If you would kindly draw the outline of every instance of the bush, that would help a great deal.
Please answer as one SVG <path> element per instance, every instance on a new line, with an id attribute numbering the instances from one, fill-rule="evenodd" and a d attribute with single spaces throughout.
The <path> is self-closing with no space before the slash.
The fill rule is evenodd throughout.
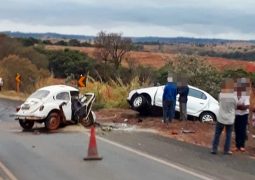
<path id="1" fill-rule="evenodd" d="M 220 92 L 220 84 L 222 80 L 222 74 L 217 69 L 212 66 L 208 64 L 206 64 L 204 60 L 200 58 L 195 56 L 180 55 L 175 58 L 170 60 L 169 61 L 168 65 L 162 68 L 158 71 L 158 80 L 162 85 L 162 83 L 166 83 L 166 78 L 167 80 L 168 73 L 170 73 L 174 75 L 175 80 L 178 80 L 178 77 L 184 77 L 188 79 L 188 83 L 193 86 L 197 87 L 204 90 L 208 92 L 215 97 L 218 97 L 218 93 Z"/>
<path id="2" fill-rule="evenodd" d="M 92 64 L 93 64 L 91 59 L 85 54 L 76 51 L 65 49 L 66 50 L 52 51 L 48 51 L 46 52 L 49 58 L 49 69 L 53 72 L 55 77 L 58 78 L 64 78 L 68 76 L 66 75 L 73 74 L 78 75 L 87 73 L 89 69 L 91 69 Z"/>
<path id="3" fill-rule="evenodd" d="M 4 89 L 11 90 L 16 90 L 16 80 L 15 82 L 16 73 L 19 73 L 21 76 L 21 80 L 20 91 L 27 93 L 32 93 L 35 89 L 35 83 L 42 79 L 46 78 L 49 74 L 47 70 L 39 69 L 27 59 L 26 58 L 22 58 L 18 56 L 14 55 L 10 55 L 2 60 L 1 62 L 0 60 L 0 73 L 3 78 L 4 82 Z"/>
<path id="4" fill-rule="evenodd" d="M 128 107 L 128 104 L 126 99 L 128 95 L 129 92 L 134 89 L 138 88 L 142 86 L 148 86 L 148 84 L 143 84 L 140 82 L 138 77 L 135 77 L 134 79 L 129 82 L 129 84 L 124 84 L 121 79 L 116 80 L 118 81 L 113 81 L 113 80 L 107 83 L 95 82 L 91 83 L 93 82 L 88 83 L 86 88 L 85 88 L 80 91 L 84 93 L 87 92 L 91 92 L 95 93 L 96 97 L 96 102 L 94 108 L 120 108 L 124 108 Z"/>
<path id="5" fill-rule="evenodd" d="M 21 42 L 14 38 L 10 38 L 4 35 L 0 35 L 0 61 L 4 58 L 10 55 L 16 55 L 20 57 L 25 58 L 29 60 L 35 65 L 38 67 L 36 68 L 42 68 L 47 69 L 48 67 L 48 60 L 46 56 L 35 50 L 35 48 L 30 46 L 31 47 L 25 47 Z"/>

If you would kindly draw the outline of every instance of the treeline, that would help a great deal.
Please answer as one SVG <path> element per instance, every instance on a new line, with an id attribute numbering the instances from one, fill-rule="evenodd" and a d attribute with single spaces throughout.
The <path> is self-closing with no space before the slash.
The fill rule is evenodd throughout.
<path id="1" fill-rule="evenodd" d="M 255 51 L 242 52 L 238 51 L 230 52 L 224 52 L 208 51 L 201 51 L 203 52 L 198 52 L 198 55 L 203 56 L 219 57 L 232 59 L 245 60 L 250 61 L 254 61 L 255 59 Z"/>
<path id="2" fill-rule="evenodd" d="M 217 97 L 222 79 L 225 77 L 251 77 L 253 80 L 254 74 L 238 69 L 227 69 L 220 71 L 207 63 L 197 56 L 183 55 L 178 56 L 170 60 L 164 67 L 157 69 L 151 67 L 147 67 L 137 64 L 136 60 L 130 59 L 128 54 L 133 45 L 131 40 L 124 38 L 121 34 L 115 33 L 106 33 L 102 32 L 98 34 L 95 44 L 97 46 L 94 60 L 86 54 L 76 51 L 67 49 L 54 51 L 46 50 L 43 45 L 31 46 L 27 46 L 19 40 L 2 35 L 0 35 L 0 75 L 5 81 L 4 89 L 15 90 L 15 76 L 17 72 L 22 75 L 21 91 L 26 92 L 32 92 L 35 88 L 35 83 L 50 76 L 51 75 L 56 78 L 66 78 L 72 74 L 77 78 L 81 74 L 87 74 L 96 81 L 106 83 L 112 83 L 129 85 L 133 79 L 138 79 L 140 85 L 145 84 L 149 86 L 165 84 L 169 71 L 176 76 L 176 80 L 183 75 L 187 76 L 189 84 L 205 90 L 214 96 Z M 127 66 L 122 66 L 125 60 Z"/>
<path id="3" fill-rule="evenodd" d="M 54 45 L 69 46 L 86 47 L 93 47 L 93 45 L 90 40 L 89 42 L 88 40 L 88 42 L 86 41 L 82 42 L 76 39 L 65 40 L 61 40 L 54 42 L 53 41 L 48 39 L 49 40 L 43 40 L 37 39 L 30 37 L 28 38 L 18 38 L 19 41 L 25 46 L 34 46 L 35 44 L 48 45 Z"/>

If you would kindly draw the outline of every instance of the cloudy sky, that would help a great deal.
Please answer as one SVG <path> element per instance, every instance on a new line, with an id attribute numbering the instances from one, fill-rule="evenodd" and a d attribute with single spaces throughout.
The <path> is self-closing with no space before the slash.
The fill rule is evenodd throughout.
<path id="1" fill-rule="evenodd" d="M 108 32 L 121 32 L 126 36 L 150 36 L 173 37 L 179 36 L 198 37 L 238 39 L 255 39 L 255 0 L 40 0 L 1 0 L 0 13 L 0 31 L 44 32 L 54 32 L 67 34 L 96 35 L 100 30 L 104 30 Z"/>

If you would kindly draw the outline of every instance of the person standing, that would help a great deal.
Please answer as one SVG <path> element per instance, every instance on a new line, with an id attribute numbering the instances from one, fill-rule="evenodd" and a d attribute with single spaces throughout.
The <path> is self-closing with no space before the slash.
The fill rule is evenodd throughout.
<path id="1" fill-rule="evenodd" d="M 173 79 L 172 77 L 168 77 L 167 80 L 168 81 L 164 88 L 163 95 L 163 119 L 164 123 L 166 123 L 168 128 L 168 125 L 170 121 L 171 123 L 175 115 L 175 109 L 176 101 L 177 89 L 176 85 L 173 81 Z"/>
<path id="2" fill-rule="evenodd" d="M 177 91 L 179 95 L 179 100 L 178 98 L 180 110 L 180 120 L 187 120 L 187 105 L 189 90 L 189 88 L 186 81 L 182 81 L 180 86 L 177 89 Z"/>
<path id="3" fill-rule="evenodd" d="M 215 132 L 214 137 L 212 143 L 212 148 L 211 153 L 213 154 L 217 154 L 220 137 L 223 130 L 225 127 L 226 132 L 226 136 L 224 148 L 224 154 L 228 154 L 230 155 L 233 153 L 230 151 L 231 141 L 231 136 L 234 122 L 235 118 L 235 114 L 237 103 L 237 98 L 234 92 L 234 80 L 230 79 L 227 79 L 223 82 L 221 91 L 219 95 L 219 112 L 215 128 Z"/>
<path id="4" fill-rule="evenodd" d="M 237 99 L 238 99 L 236 112 L 235 121 L 235 142 L 236 148 L 235 146 L 234 151 L 236 151 L 240 150 L 241 152 L 245 152 L 245 142 L 247 134 L 247 127 L 249 111 L 249 107 L 250 103 L 249 98 L 250 100 L 248 89 L 248 79 L 244 78 L 241 78 L 237 80 L 237 85 L 236 89 Z"/>

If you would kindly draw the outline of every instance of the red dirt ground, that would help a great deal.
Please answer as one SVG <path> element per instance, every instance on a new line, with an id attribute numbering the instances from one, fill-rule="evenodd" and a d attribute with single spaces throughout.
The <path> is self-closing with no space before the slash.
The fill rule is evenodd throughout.
<path id="1" fill-rule="evenodd" d="M 162 117 L 140 117 L 138 113 L 129 109 L 103 109 L 96 112 L 98 121 L 100 123 L 126 123 L 129 125 L 136 125 L 141 128 L 148 129 L 152 129 L 157 130 L 158 133 L 164 136 L 176 139 L 180 141 L 186 142 L 197 145 L 207 147 L 211 147 L 211 144 L 214 133 L 214 128 L 215 128 L 214 124 L 204 123 L 199 122 L 201 121 L 192 121 L 180 122 L 179 120 L 175 120 L 171 123 L 168 129 L 161 121 Z M 246 148 L 247 152 L 244 154 L 252 155 L 250 156 L 255 156 L 255 140 L 252 136 L 252 133 L 249 133 L 249 137 L 246 144 Z M 219 148 L 221 152 L 223 148 L 225 138 L 223 132 L 221 139 L 220 147 Z M 181 129 L 194 131 L 194 133 L 183 133 Z M 232 147 L 234 147 L 234 132 L 233 134 L 232 143 Z M 240 154 L 240 152 L 236 152 L 236 154 Z"/>
<path id="2" fill-rule="evenodd" d="M 168 53 L 146 52 L 143 52 L 131 51 L 129 55 L 129 59 L 132 59 L 139 63 L 139 64 L 151 66 L 157 68 L 159 68 L 165 65 L 169 59 L 177 55 Z M 245 61 L 215 57 L 202 57 L 204 58 L 211 64 L 216 67 L 222 70 L 222 69 L 227 68 L 241 68 L 245 69 L 249 71 L 255 72 L 255 63 L 253 62 Z M 46 46 L 47 49 L 54 50 L 64 49 L 67 48 L 80 51 L 85 53 L 89 55 L 90 57 L 94 57 L 95 48 L 91 47 L 76 47 L 56 46 Z M 126 62 L 122 64 L 126 65 Z"/>

